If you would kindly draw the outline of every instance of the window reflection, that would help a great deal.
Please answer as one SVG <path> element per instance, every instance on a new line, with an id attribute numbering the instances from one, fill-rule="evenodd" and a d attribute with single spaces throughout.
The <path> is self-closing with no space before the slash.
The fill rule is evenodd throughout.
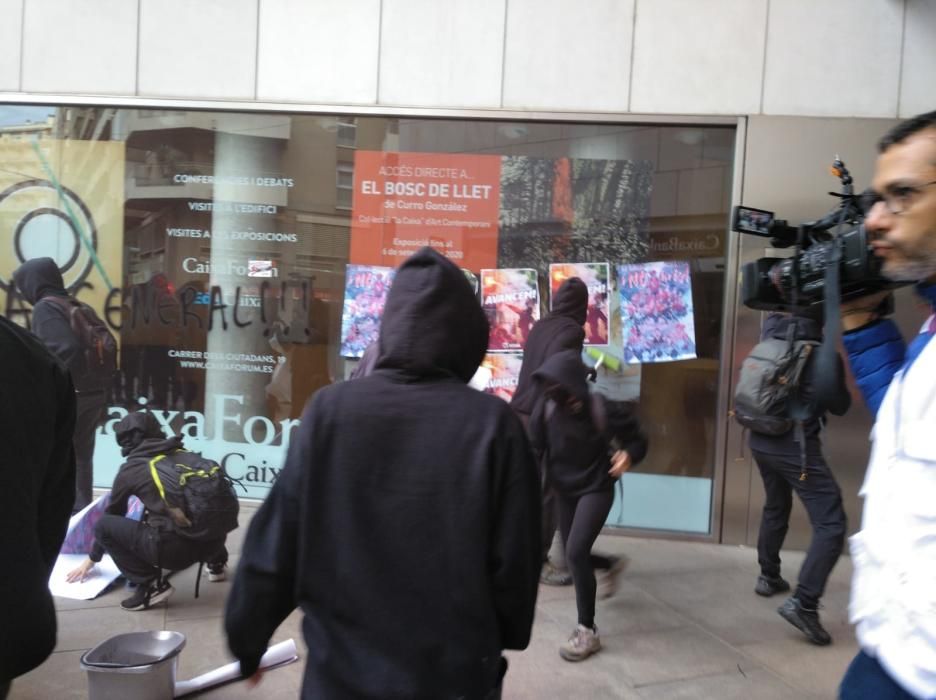
<path id="1" fill-rule="evenodd" d="M 608 357 L 620 349 L 622 328 L 614 278 L 616 265 L 651 261 L 686 262 L 690 269 L 697 359 L 639 365 L 608 361 L 600 371 L 600 388 L 615 398 L 639 398 L 651 435 L 651 451 L 640 473 L 712 478 L 726 232 L 734 151 L 734 129 L 724 127 L 493 122 L 372 117 L 63 107 L 0 107 L 0 247 L 0 299 L 11 316 L 25 324 L 29 309 L 8 290 L 10 274 L 23 255 L 50 254 L 64 266 L 67 285 L 120 331 L 121 370 L 111 390 L 112 417 L 143 407 L 157 411 L 166 424 L 246 478 L 258 497 L 271 485 L 261 467 L 277 465 L 304 404 L 319 388 L 347 377 L 355 363 L 340 353 L 346 265 L 354 260 L 352 238 L 363 176 L 356 167 L 369 153 L 448 154 L 452 159 L 487 155 L 498 163 L 496 215 L 492 229 L 458 233 L 465 270 L 477 281 L 482 266 L 469 263 L 480 250 L 491 250 L 491 267 L 534 269 L 539 314 L 548 311 L 550 263 L 608 263 L 603 333 L 609 334 Z M 77 226 L 96 236 L 91 248 L 72 242 L 73 215 L 38 220 L 34 229 L 15 231 L 26 210 L 63 207 L 66 189 L 87 205 L 91 217 Z M 11 194 L 13 186 L 30 179 L 60 182 L 41 191 Z M 114 473 L 105 445 L 96 481 L 108 485 Z M 38 223 L 56 230 L 38 237 Z"/>

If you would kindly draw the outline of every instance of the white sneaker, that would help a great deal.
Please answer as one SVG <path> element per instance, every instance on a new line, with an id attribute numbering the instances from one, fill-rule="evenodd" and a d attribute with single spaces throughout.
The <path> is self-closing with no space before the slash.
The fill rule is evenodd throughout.
<path id="1" fill-rule="evenodd" d="M 208 566 L 207 569 L 209 582 L 221 582 L 226 580 L 226 566 L 222 564 L 217 566 Z"/>
<path id="2" fill-rule="evenodd" d="M 599 599 L 606 599 L 610 598 L 616 594 L 619 582 L 619 578 L 623 575 L 629 564 L 629 557 L 623 556 L 613 559 L 611 568 L 607 570 L 599 577 L 597 594 Z"/>
<path id="3" fill-rule="evenodd" d="M 597 628 L 591 629 L 579 624 L 573 632 L 568 641 L 559 649 L 560 656 L 564 659 L 573 662 L 584 660 L 589 656 L 599 651 L 601 647 L 600 639 L 598 633 Z"/>

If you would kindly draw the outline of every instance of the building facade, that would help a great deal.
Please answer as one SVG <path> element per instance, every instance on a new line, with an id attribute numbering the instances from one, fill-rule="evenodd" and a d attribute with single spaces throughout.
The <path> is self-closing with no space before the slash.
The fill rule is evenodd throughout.
<path id="1" fill-rule="evenodd" d="M 8 283 L 20 261 L 43 254 L 58 261 L 70 289 L 98 310 L 120 340 L 121 362 L 96 450 L 96 484 L 107 487 L 120 461 L 111 428 L 128 411 L 145 409 L 248 485 L 250 496 L 262 498 L 274 480 L 304 403 L 320 387 L 346 378 L 379 324 L 379 301 L 397 263 L 419 245 L 433 245 L 463 266 L 495 328 L 480 385 L 506 398 L 521 353 L 523 319 L 548 311 L 551 288 L 567 273 L 588 276 L 595 302 L 585 359 L 602 362 L 598 386 L 612 397 L 639 399 L 652 438 L 648 460 L 624 478 L 608 526 L 738 543 L 754 541 L 762 495 L 741 433 L 728 417 L 737 365 L 757 339 L 761 315 L 738 304 L 740 265 L 769 253 L 765 240 L 730 231 L 730 208 L 742 203 L 796 222 L 820 217 L 836 203 L 824 194 L 839 185 L 825 170 L 839 154 L 862 188 L 871 179 L 875 140 L 898 119 L 934 108 L 931 77 L 936 69 L 936 6 L 924 0 L 629 0 L 480 0 L 358 0 L 311 2 L 292 0 L 101 0 L 93 6 L 64 0 L 1 0 L 8 21 L 0 33 L 0 301 L 9 316 L 28 324 L 29 310 Z M 856 523 L 870 418 L 858 407 L 827 430 L 828 454 Z M 653 276 L 689 306 L 650 304 L 638 294 Z M 673 347 L 666 356 L 638 348 L 649 327 Z M 800 516 L 791 543 L 809 530 Z"/>

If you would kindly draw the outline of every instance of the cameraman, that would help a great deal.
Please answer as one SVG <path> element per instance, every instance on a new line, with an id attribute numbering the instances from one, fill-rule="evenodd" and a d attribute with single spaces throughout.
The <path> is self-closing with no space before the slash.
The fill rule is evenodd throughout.
<path id="1" fill-rule="evenodd" d="M 893 322 L 880 317 L 881 293 L 843 304 L 844 343 L 858 385 L 876 418 L 870 462 L 861 492 L 864 498 L 863 527 L 850 541 L 854 570 L 850 614 L 861 649 L 847 671 L 840 688 L 841 700 L 865 698 L 936 698 L 936 433 L 936 342 L 930 342 L 936 328 L 936 315 L 931 315 L 916 338 L 906 345 Z M 883 275 L 893 280 L 918 282 L 917 291 L 930 307 L 936 307 L 936 114 L 935 110 L 899 124 L 880 141 L 871 197 L 866 198 L 866 224 L 876 255 L 883 259 Z"/>

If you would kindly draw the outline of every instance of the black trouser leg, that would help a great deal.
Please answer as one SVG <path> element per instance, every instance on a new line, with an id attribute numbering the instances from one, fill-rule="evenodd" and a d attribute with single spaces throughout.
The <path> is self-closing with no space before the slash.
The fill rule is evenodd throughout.
<path id="1" fill-rule="evenodd" d="M 95 536 L 127 579 L 139 583 L 147 583 L 158 577 L 161 568 L 176 571 L 184 569 L 201 560 L 209 564 L 225 564 L 228 556 L 224 539 L 207 542 L 197 542 L 170 532 L 160 532 L 142 523 L 120 516 L 104 514 L 95 526 Z"/>
<path id="2" fill-rule="evenodd" d="M 195 563 L 202 561 L 207 564 L 226 563 L 227 559 L 227 551 L 224 545 L 224 539 L 207 542 L 198 542 L 181 536 L 172 532 L 162 532 L 159 539 L 159 563 L 162 568 L 177 571 L 184 569 Z"/>
<path id="3" fill-rule="evenodd" d="M 225 565 L 228 560 L 228 551 L 227 551 L 223 541 L 220 546 L 214 545 L 210 545 L 204 549 L 209 553 L 204 558 L 205 563 L 209 566 L 220 565 Z"/>
<path id="4" fill-rule="evenodd" d="M 112 558 L 123 575 L 132 582 L 139 584 L 147 584 L 159 576 L 159 533 L 153 528 L 143 523 L 120 516 L 105 513 L 95 525 L 95 538 Z"/>
<path id="5" fill-rule="evenodd" d="M 785 456 L 756 453 L 755 458 L 765 467 L 784 479 L 801 500 L 808 514 L 813 532 L 813 536 L 804 562 L 799 574 L 799 583 L 795 594 L 805 608 L 814 608 L 823 594 L 826 582 L 843 549 L 846 530 L 846 518 L 838 485 L 821 455 L 809 456 L 807 462 L 807 479 L 800 481 L 801 466 L 798 458 Z"/>
<path id="6" fill-rule="evenodd" d="M 596 591 L 596 581 L 594 573 L 596 566 L 604 568 L 608 565 L 606 558 L 591 555 L 591 549 L 606 521 L 613 503 L 614 495 L 611 490 L 586 494 L 577 498 L 557 494 L 558 505 L 559 525 L 565 547 L 566 560 L 571 571 L 575 588 L 578 622 L 587 627 L 594 627 L 594 622 Z"/>
<path id="7" fill-rule="evenodd" d="M 82 509 L 92 501 L 93 471 L 93 458 L 95 442 L 95 433 L 104 416 L 106 404 L 104 392 L 90 396 L 78 396 L 76 410 L 76 420 L 73 438 L 76 466 L 76 497 L 73 509 L 73 513 Z"/>
<path id="8" fill-rule="evenodd" d="M 780 552 L 787 533 L 792 505 L 792 488 L 780 472 L 774 469 L 771 456 L 755 453 L 755 460 L 761 475 L 765 491 L 765 500 L 757 544 L 758 560 L 762 575 L 773 578 L 779 577 L 781 573 L 781 565 Z"/>
<path id="9" fill-rule="evenodd" d="M 813 536 L 806 558 L 800 571 L 796 595 L 806 608 L 814 608 L 822 596 L 828 578 L 843 550 L 847 526 L 840 489 L 825 461 L 820 457 L 810 459 L 806 481 L 800 482 L 794 487 L 808 514 L 813 531 Z"/>

